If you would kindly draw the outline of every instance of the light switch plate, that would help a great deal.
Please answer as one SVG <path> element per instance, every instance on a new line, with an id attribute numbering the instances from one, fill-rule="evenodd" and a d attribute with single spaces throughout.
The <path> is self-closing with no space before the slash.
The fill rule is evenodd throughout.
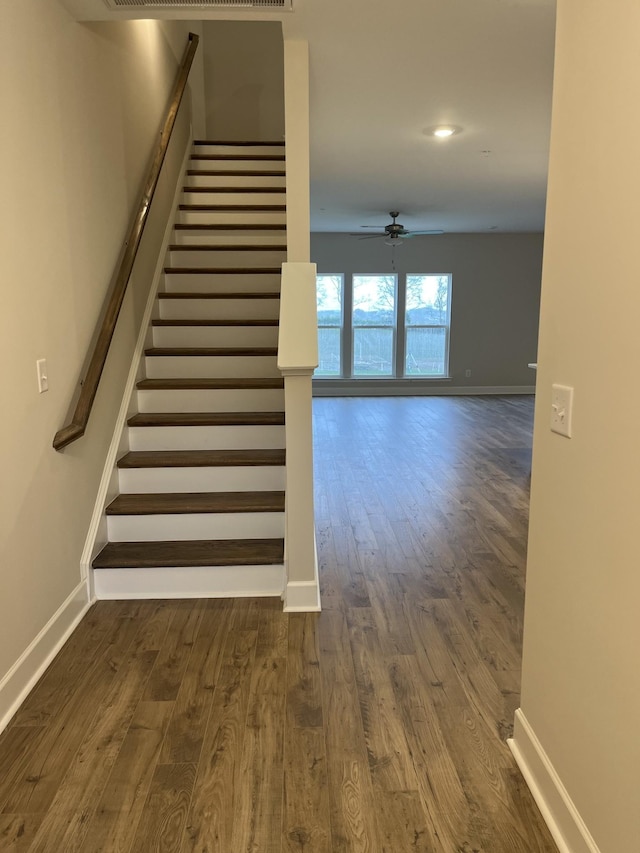
<path id="1" fill-rule="evenodd" d="M 38 387 L 40 394 L 48 390 L 48 377 L 47 364 L 45 359 L 40 359 L 36 362 L 37 366 Z"/>
<path id="2" fill-rule="evenodd" d="M 573 387 L 556 384 L 552 384 L 552 389 L 551 412 L 551 430 L 561 435 L 571 438 L 572 432 L 572 423 Z"/>

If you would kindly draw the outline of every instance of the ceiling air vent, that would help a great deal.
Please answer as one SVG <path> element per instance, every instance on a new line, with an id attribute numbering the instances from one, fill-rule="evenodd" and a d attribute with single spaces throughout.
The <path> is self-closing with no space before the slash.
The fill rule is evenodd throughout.
<path id="1" fill-rule="evenodd" d="M 254 11 L 292 11 L 292 0 L 104 0 L 108 6 L 115 9 L 129 8 L 134 9 L 161 9 L 174 8 L 197 9 L 224 9 Z"/>

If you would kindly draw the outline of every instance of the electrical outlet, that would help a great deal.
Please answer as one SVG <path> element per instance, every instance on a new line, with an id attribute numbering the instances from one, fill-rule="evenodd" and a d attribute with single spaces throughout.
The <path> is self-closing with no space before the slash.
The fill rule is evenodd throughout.
<path id="1" fill-rule="evenodd" d="M 572 430 L 572 422 L 573 388 L 568 386 L 553 384 L 552 389 L 551 412 L 551 430 L 561 435 L 571 438 Z"/>
<path id="2" fill-rule="evenodd" d="M 466 369 L 465 372 L 465 377 L 467 378 L 471 377 L 472 373 L 471 369 Z"/>
<path id="3" fill-rule="evenodd" d="M 49 387 L 47 366 L 46 359 L 40 359 L 36 361 L 37 368 L 38 388 L 40 393 L 46 392 Z"/>

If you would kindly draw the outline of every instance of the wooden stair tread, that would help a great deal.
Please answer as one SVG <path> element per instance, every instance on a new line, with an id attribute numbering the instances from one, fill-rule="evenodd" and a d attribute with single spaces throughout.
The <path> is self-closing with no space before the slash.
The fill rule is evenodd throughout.
<path id="1" fill-rule="evenodd" d="M 285 162 L 285 154 L 214 154 L 192 153 L 190 159 L 193 160 L 216 161 L 258 161 Z"/>
<path id="2" fill-rule="evenodd" d="M 119 468 L 156 468 L 161 467 L 168 468 L 191 467 L 252 467 L 281 466 L 285 464 L 285 449 L 253 449 L 251 450 L 182 450 L 160 451 L 131 451 L 125 454 L 117 463 Z"/>
<path id="3" fill-rule="evenodd" d="M 264 169 L 256 170 L 235 170 L 187 169 L 187 175 L 191 176 L 214 177 L 237 177 L 241 176 L 248 177 L 286 177 L 286 170 L 268 170 Z"/>
<path id="4" fill-rule="evenodd" d="M 274 146 L 284 147 L 286 143 L 282 138 L 275 141 L 266 141 L 262 140 L 258 141 L 244 140 L 194 140 L 192 145 L 209 145 L 232 146 L 269 147 L 276 147 Z"/>
<path id="5" fill-rule="evenodd" d="M 263 187 L 235 186 L 215 186 L 211 187 L 193 186 L 186 185 L 182 187 L 183 192 L 192 193 L 242 193 L 255 194 L 259 193 L 268 194 L 284 194 L 286 191 L 285 187 L 275 187 L 267 186 Z"/>
<path id="6" fill-rule="evenodd" d="M 168 327 L 194 326 L 197 327 L 223 327 L 227 326 L 238 327 L 275 327 L 279 325 L 279 319 L 252 319 L 240 320 L 236 319 L 214 320 L 186 319 L 155 319 L 151 321 L 153 326 Z"/>
<path id="7" fill-rule="evenodd" d="M 277 355 L 277 347 L 151 347 L 145 350 L 145 356 L 154 357 L 171 357 L 175 356 L 184 357 L 231 357 L 235 356 L 258 357 L 268 357 Z"/>
<path id="8" fill-rule="evenodd" d="M 219 252 L 242 251 L 246 252 L 257 251 L 267 251 L 282 252 L 287 250 L 286 244 L 225 244 L 221 245 L 203 244 L 171 244 L 168 250 L 172 252 L 187 251 L 193 251 L 197 252 L 202 251 Z"/>
<path id="9" fill-rule="evenodd" d="M 226 224 L 212 223 L 176 223 L 173 229 L 183 231 L 194 230 L 227 231 L 260 230 L 260 231 L 279 230 L 286 231 L 286 224 L 282 223 L 255 223 L 251 224 L 237 223 Z"/>
<path id="10" fill-rule="evenodd" d="M 282 563 L 284 558 L 284 539 L 235 539 L 233 540 L 199 540 L 181 541 L 125 542 L 109 543 L 97 556 L 93 562 L 93 567 L 97 569 L 122 568 L 136 568 L 241 565 L 266 565 Z"/>
<path id="11" fill-rule="evenodd" d="M 257 299 L 280 299 L 280 291 L 251 292 L 241 291 L 219 292 L 205 292 L 191 291 L 189 292 L 162 292 L 157 294 L 158 299 L 165 300 L 215 299 L 244 299 L 248 300 Z"/>
<path id="12" fill-rule="evenodd" d="M 128 418 L 128 425 L 132 427 L 180 426 L 244 426 L 285 425 L 284 412 L 239 412 L 207 413 L 197 412 L 195 413 L 139 413 Z"/>
<path id="13" fill-rule="evenodd" d="M 137 384 L 137 388 L 143 390 L 204 390 L 209 389 L 213 390 L 232 389 L 284 389 L 284 381 L 283 377 L 249 378 L 244 377 L 222 378 L 212 378 L 175 378 L 153 379 L 142 379 Z"/>
<path id="14" fill-rule="evenodd" d="M 273 212 L 286 212 L 286 204 L 260 204 L 256 205 L 246 204 L 220 204 L 216 205 L 198 204 L 179 204 L 179 210 L 184 211 L 213 211 L 250 212 L 254 211 Z"/>
<path id="15" fill-rule="evenodd" d="M 164 274 L 219 274 L 242 275 L 252 274 L 261 275 L 281 275 L 281 267 L 199 267 L 179 267 L 169 266 L 164 268 Z M 159 298 L 166 298 L 162 293 L 158 293 Z"/>
<path id="16" fill-rule="evenodd" d="M 241 491 L 242 492 L 147 493 L 143 494 L 129 493 L 120 494 L 106 507 L 106 515 L 111 516 L 136 515 L 222 513 L 266 512 L 284 512 L 285 491 Z"/>

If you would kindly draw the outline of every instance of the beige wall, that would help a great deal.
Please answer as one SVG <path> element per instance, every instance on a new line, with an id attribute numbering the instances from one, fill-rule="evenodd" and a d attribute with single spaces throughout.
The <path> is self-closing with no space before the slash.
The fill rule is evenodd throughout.
<path id="1" fill-rule="evenodd" d="M 542 249 L 542 234 L 449 234 L 431 237 L 416 237 L 406 241 L 395 252 L 395 263 L 398 273 L 452 273 L 452 308 L 450 362 L 451 381 L 435 380 L 421 383 L 434 388 L 532 386 L 536 377 L 526 365 L 536 359 Z M 381 240 L 362 240 L 343 234 L 313 233 L 310 259 L 317 264 L 319 273 L 392 273 L 392 249 Z M 467 369 L 472 370 L 470 379 L 464 375 Z M 318 388 L 325 384 L 317 379 Z"/>
<path id="2" fill-rule="evenodd" d="M 2 203 L 0 218 L 3 264 L 3 303 L 0 315 L 0 361 L 3 413 L 0 421 L 1 489 L 0 498 L 0 681 L 81 581 L 79 563 L 137 332 L 136 319 L 140 316 L 164 223 L 156 217 L 150 226 L 114 342 L 86 436 L 61 454 L 50 446 L 55 432 L 63 425 L 79 372 L 158 131 L 186 39 L 188 25 L 143 21 L 87 25 L 75 23 L 57 0 L 21 0 L 2 8 L 0 92 L 4 118 L 0 144 Z M 39 395 L 36 382 L 37 358 L 48 360 L 50 391 Z M 188 124 L 181 120 L 181 151 L 171 154 L 174 173 L 188 140 Z M 159 201 L 167 208 L 175 189 L 166 181 L 159 189 Z"/>
<path id="3" fill-rule="evenodd" d="M 204 62 L 206 105 L 206 124 L 207 138 L 221 140 L 282 140 L 284 133 L 284 67 L 282 30 L 280 22 L 222 21 L 204 21 Z"/>
<path id="4" fill-rule="evenodd" d="M 638 189 L 640 185 L 640 64 L 638 60 L 640 5 L 634 0 L 559 0 L 551 159 L 543 280 L 524 647 L 522 710 L 602 853 L 640 850 L 640 733 L 640 562 L 638 532 L 640 465 L 640 398 L 636 392 L 640 359 L 640 273 Z M 573 439 L 563 438 L 549 431 L 550 393 L 554 381 L 575 387 Z"/>

